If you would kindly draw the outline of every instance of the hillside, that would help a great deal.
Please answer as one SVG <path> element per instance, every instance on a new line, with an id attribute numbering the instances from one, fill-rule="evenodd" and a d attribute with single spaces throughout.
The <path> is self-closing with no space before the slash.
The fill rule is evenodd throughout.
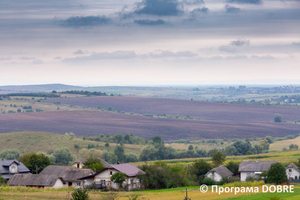
<path id="1" fill-rule="evenodd" d="M 53 111 L 51 112 L 38 112 L 22 113 L 4 114 L 0 115 L 0 132 L 4 133 L 16 131 L 39 131 L 63 134 L 67 132 L 73 132 L 77 135 L 91 135 L 108 134 L 113 135 L 119 133 L 124 135 L 132 133 L 136 136 L 150 139 L 152 137 L 159 134 L 163 140 L 168 141 L 183 139 L 193 140 L 206 139 L 244 138 L 261 137 L 268 135 L 279 137 L 286 135 L 299 133 L 299 125 L 295 124 L 267 122 L 241 122 L 214 120 L 194 120 L 172 119 L 165 119 L 135 115 L 123 114 L 111 112 L 99 111 Z"/>
<path id="2" fill-rule="evenodd" d="M 141 114 L 155 114 L 153 115 L 161 114 L 190 116 L 208 120 L 214 120 L 246 122 L 273 122 L 274 114 L 278 113 L 282 115 L 283 120 L 292 121 L 296 121 L 300 120 L 300 107 L 286 107 L 274 106 L 252 105 L 235 104 L 225 103 L 207 102 L 186 100 L 182 100 L 162 98 L 150 98 L 132 97 L 109 96 L 105 97 L 94 97 L 72 98 L 50 99 L 42 102 L 53 102 L 58 101 L 62 104 L 91 107 L 96 108 L 100 106 L 104 108 L 112 107 L 116 110 Z M 300 132 L 300 125 L 299 130 Z"/>
<path id="3" fill-rule="evenodd" d="M 98 150 L 108 150 L 112 153 L 116 145 L 115 143 L 110 143 L 109 148 L 105 147 L 105 142 L 99 142 L 84 140 L 81 138 L 76 138 L 72 139 L 68 136 L 58 134 L 46 132 L 37 132 L 25 131 L 23 132 L 15 132 L 0 134 L 0 151 L 4 149 L 18 149 L 21 154 L 25 153 L 42 151 L 50 154 L 57 148 L 63 147 L 67 147 L 71 150 L 72 154 L 77 156 L 79 150 L 75 148 L 74 145 L 79 145 L 79 148 L 87 148 L 89 144 L 94 144 Z M 132 153 L 139 154 L 140 149 L 144 146 L 140 145 L 136 145 L 124 144 L 125 153 Z"/>

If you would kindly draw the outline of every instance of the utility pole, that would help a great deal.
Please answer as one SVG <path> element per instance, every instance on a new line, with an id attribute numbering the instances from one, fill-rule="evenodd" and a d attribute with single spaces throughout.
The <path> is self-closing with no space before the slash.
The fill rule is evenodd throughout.
<path id="1" fill-rule="evenodd" d="M 185 196 L 184 200 L 191 200 L 191 198 L 188 198 L 188 194 L 187 189 L 186 187 L 186 198 Z"/>

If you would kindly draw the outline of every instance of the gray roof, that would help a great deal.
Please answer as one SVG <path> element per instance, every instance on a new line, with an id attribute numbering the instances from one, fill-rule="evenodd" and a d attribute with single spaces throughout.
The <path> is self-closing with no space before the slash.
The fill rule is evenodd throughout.
<path id="1" fill-rule="evenodd" d="M 269 170 L 272 164 L 277 163 L 276 161 L 244 161 L 239 164 L 239 172 L 265 172 Z"/>
<path id="2" fill-rule="evenodd" d="M 127 163 L 123 164 L 112 165 L 110 166 L 120 172 L 124 173 L 128 176 L 130 177 L 135 176 L 140 172 L 140 173 L 145 174 L 145 172 L 138 168 L 134 166 Z"/>
<path id="3" fill-rule="evenodd" d="M 109 166 L 94 174 L 89 176 L 84 177 L 80 178 L 83 179 L 92 178 L 104 171 L 108 169 L 113 169 L 119 172 L 125 173 L 128 177 L 133 177 L 138 175 L 139 174 L 146 174 L 145 172 L 138 168 L 134 166 L 127 163 L 125 164 L 121 164 L 113 165 Z"/>
<path id="4" fill-rule="evenodd" d="M 207 174 L 210 172 L 217 172 L 220 176 L 224 178 L 225 177 L 231 177 L 233 174 L 228 168 L 222 165 L 221 166 L 211 169 Z"/>
<path id="5" fill-rule="evenodd" d="M 65 166 L 61 166 L 51 165 L 47 167 L 39 174 L 56 175 L 57 177 L 61 177 L 64 181 L 73 182 L 79 181 L 78 180 L 79 178 L 91 175 L 94 173 L 91 169 L 79 169 L 75 167 Z"/>
<path id="6" fill-rule="evenodd" d="M 39 174 L 14 174 L 10 179 L 7 184 L 10 186 L 39 186 L 50 187 L 54 186 L 56 182 L 59 177 L 55 175 Z"/>
<path id="7" fill-rule="evenodd" d="M 73 165 L 75 163 L 82 163 L 83 165 L 84 161 L 85 163 L 87 159 L 85 158 L 81 158 L 76 160 L 70 165 Z M 110 166 L 109 163 L 108 163 L 103 159 L 99 157 L 96 157 L 101 160 L 102 164 L 106 167 Z"/>
<path id="8" fill-rule="evenodd" d="M 12 163 L 16 163 L 18 167 L 17 166 L 18 172 L 18 173 L 25 174 L 29 174 L 30 172 L 30 170 L 22 163 L 17 160 L 0 160 L 0 174 L 2 174 L 2 177 L 6 179 L 9 179 L 13 174 L 9 172 L 9 167 Z"/>
<path id="9" fill-rule="evenodd" d="M 289 168 L 293 168 L 297 170 L 298 171 L 299 171 L 299 167 L 297 165 L 293 163 L 292 163 L 286 167 Z"/>

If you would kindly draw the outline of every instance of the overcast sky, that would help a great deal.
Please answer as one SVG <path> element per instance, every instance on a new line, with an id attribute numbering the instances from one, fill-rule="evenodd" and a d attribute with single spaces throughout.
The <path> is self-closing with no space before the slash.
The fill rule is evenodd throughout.
<path id="1" fill-rule="evenodd" d="M 300 83 L 300 0 L 142 0 L 8 0 L 0 0 L 0 85 L 60 83 L 86 86 L 105 85 L 162 85 L 199 84 L 258 83 L 262 84 L 279 83 Z"/>

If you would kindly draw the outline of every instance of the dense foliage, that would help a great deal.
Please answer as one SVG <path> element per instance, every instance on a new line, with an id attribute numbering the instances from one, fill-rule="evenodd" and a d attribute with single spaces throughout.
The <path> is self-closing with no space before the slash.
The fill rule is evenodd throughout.
<path id="1" fill-rule="evenodd" d="M 0 159 L 7 160 L 14 160 L 18 159 L 20 154 L 18 150 L 16 149 L 5 149 L 1 151 L 0 154 Z"/>
<path id="2" fill-rule="evenodd" d="M 94 95 L 92 96 L 107 96 L 107 94 L 105 93 L 99 92 L 93 91 L 95 92 L 86 91 L 80 90 L 82 91 L 78 90 L 74 90 L 68 91 L 69 90 L 61 92 L 63 94 L 77 94 L 90 96 Z"/>
<path id="3" fill-rule="evenodd" d="M 87 160 L 83 163 L 84 167 L 85 168 L 93 170 L 95 172 L 96 172 L 100 171 L 106 167 L 104 165 L 99 158 L 87 158 Z"/>
<path id="4" fill-rule="evenodd" d="M 286 170 L 284 166 L 280 163 L 273 163 L 267 173 L 267 178 L 268 182 L 279 184 L 287 181 Z"/>
<path id="5" fill-rule="evenodd" d="M 80 189 L 82 188 L 77 188 L 77 190 L 76 188 L 72 194 L 71 193 L 72 199 L 73 200 L 88 200 L 90 199 L 88 193 L 88 191 L 86 190 Z"/>
<path id="6" fill-rule="evenodd" d="M 18 160 L 24 164 L 29 170 L 30 168 L 31 173 L 35 173 L 33 174 L 39 173 L 46 167 L 52 164 L 49 157 L 41 153 L 40 154 L 34 153 L 28 153 L 20 156 Z M 38 171 L 35 170 L 38 169 Z"/>
<path id="7" fill-rule="evenodd" d="M 52 154 L 55 158 L 55 163 L 59 164 L 68 165 L 72 160 L 73 162 L 73 157 L 70 151 L 71 150 L 66 147 L 60 147 L 62 148 L 57 148 Z"/>

